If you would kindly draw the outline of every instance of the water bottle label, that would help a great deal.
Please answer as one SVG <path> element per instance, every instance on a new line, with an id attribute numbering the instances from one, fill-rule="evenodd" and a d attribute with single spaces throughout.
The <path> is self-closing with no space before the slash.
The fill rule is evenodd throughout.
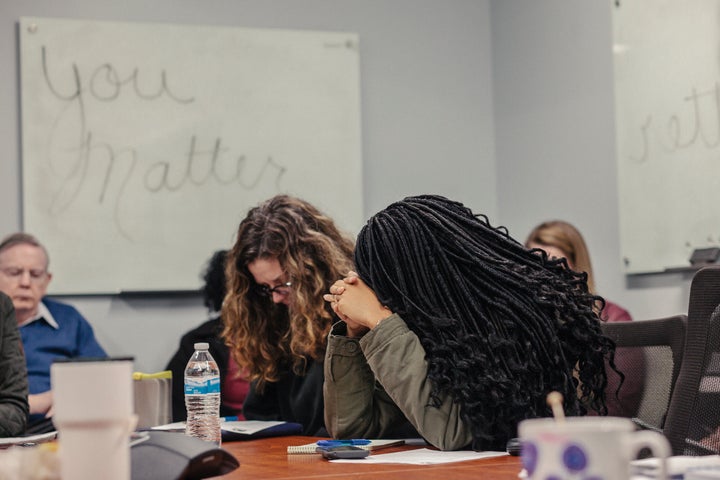
<path id="1" fill-rule="evenodd" d="M 186 395 L 215 394 L 220 394 L 220 381 L 219 377 L 213 377 L 208 379 L 198 378 L 191 378 L 185 378 L 184 390 Z"/>

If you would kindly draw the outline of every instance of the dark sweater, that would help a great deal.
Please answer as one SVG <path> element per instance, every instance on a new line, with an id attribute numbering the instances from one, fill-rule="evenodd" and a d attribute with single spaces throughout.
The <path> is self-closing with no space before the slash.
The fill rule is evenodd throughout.
<path id="1" fill-rule="evenodd" d="M 22 434 L 25 430 L 29 408 L 28 403 L 28 383 L 26 365 L 12 301 L 4 294 L 0 292 L 0 437 L 16 436 Z"/>
<path id="2" fill-rule="evenodd" d="M 244 405 L 243 413 L 248 420 L 279 420 L 303 424 L 303 434 L 314 436 L 328 436 L 324 423 L 323 380 L 324 382 L 323 363 L 308 359 L 306 375 L 298 375 L 287 369 L 278 382 L 266 383 L 263 393 L 258 393 L 254 381 L 251 385 L 250 391 Z"/>
<path id="3" fill-rule="evenodd" d="M 216 317 L 207 321 L 196 328 L 184 334 L 180 341 L 179 348 L 168 363 L 166 369 L 172 371 L 173 380 L 172 385 L 172 395 L 173 421 L 185 421 L 187 416 L 184 394 L 184 371 L 188 361 L 194 352 L 194 344 L 198 342 L 207 342 L 209 346 L 209 351 L 218 365 L 220 373 L 221 385 L 223 385 L 228 371 L 229 350 L 220 337 L 222 326 L 220 318 Z M 232 416 L 237 413 L 223 403 L 221 395 L 220 416 Z"/>

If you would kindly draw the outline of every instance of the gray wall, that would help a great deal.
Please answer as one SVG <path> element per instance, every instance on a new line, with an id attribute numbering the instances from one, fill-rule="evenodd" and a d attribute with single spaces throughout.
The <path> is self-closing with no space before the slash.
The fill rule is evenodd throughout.
<path id="1" fill-rule="evenodd" d="M 691 274 L 668 274 L 626 277 L 621 271 L 615 152 L 611 1 L 576 2 L 564 0 L 496 0 L 491 3 L 496 144 L 498 180 L 497 185 L 499 218 L 518 238 L 523 239 L 536 223 L 556 217 L 569 221 L 582 231 L 590 249 L 599 293 L 627 308 L 636 319 L 646 319 L 686 312 Z"/>
<path id="2" fill-rule="evenodd" d="M 686 312 L 690 276 L 681 274 L 627 277 L 621 271 L 619 250 L 614 127 L 611 15 L 611 2 L 575 2 L 564 0 L 257 0 L 153 0 L 127 0 L 123 2 L 4 0 L 0 5 L 0 77 L 0 143 L 3 147 L 0 176 L 0 236 L 20 228 L 19 117 L 16 23 L 20 15 L 252 27 L 352 31 L 360 34 L 365 212 L 368 216 L 403 195 L 433 192 L 451 196 L 488 215 L 494 224 L 505 224 L 519 240 L 540 220 L 559 217 L 575 223 L 583 232 L 590 247 L 600 293 L 628 308 L 637 320 Z M 100 339 L 112 354 L 134 354 L 138 370 L 160 370 L 175 347 L 180 334 L 206 317 L 199 296 L 134 298 L 108 297 L 68 297 L 93 323 Z"/>
<path id="3" fill-rule="evenodd" d="M 493 117 L 490 6 L 488 0 L 212 0 L 127 0 L 120 2 L 100 2 L 89 0 L 3 0 L 0 4 L 0 65 L 6 66 L 0 70 L 0 206 L 0 237 L 21 228 L 19 127 L 19 83 L 16 24 L 20 16 L 29 16 L 267 28 L 303 29 L 357 32 L 360 36 L 365 214 L 370 215 L 395 200 L 409 194 L 438 193 L 453 197 L 494 218 L 498 217 Z M 65 297 L 82 311 L 95 327 L 99 339 L 112 355 L 134 354 L 137 370 L 154 371 L 162 368 L 176 346 L 180 334 L 206 318 L 199 296 L 126 298 L 124 297 Z M 110 270 L 97 275 L 113 275 Z"/>

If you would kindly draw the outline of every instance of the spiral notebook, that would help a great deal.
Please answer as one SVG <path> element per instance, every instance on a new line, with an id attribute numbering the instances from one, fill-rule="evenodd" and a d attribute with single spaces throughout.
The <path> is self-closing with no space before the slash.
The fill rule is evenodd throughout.
<path id="1" fill-rule="evenodd" d="M 370 440 L 370 443 L 366 445 L 358 445 L 358 448 L 373 451 L 394 446 L 403 445 L 406 441 L 402 439 L 387 439 L 381 440 L 375 439 L 377 440 Z M 287 446 L 287 454 L 312 454 L 316 453 L 317 443 L 312 443 L 308 444 L 295 446 Z"/>

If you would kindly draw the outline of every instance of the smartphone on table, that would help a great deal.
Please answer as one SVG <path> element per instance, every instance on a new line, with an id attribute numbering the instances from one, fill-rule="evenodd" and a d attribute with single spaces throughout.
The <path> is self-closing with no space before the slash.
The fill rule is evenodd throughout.
<path id="1" fill-rule="evenodd" d="M 370 453 L 369 450 L 354 446 L 344 445 L 346 446 L 324 447 L 319 447 L 315 450 L 323 455 L 323 457 L 327 459 L 359 459 L 367 457 Z"/>

